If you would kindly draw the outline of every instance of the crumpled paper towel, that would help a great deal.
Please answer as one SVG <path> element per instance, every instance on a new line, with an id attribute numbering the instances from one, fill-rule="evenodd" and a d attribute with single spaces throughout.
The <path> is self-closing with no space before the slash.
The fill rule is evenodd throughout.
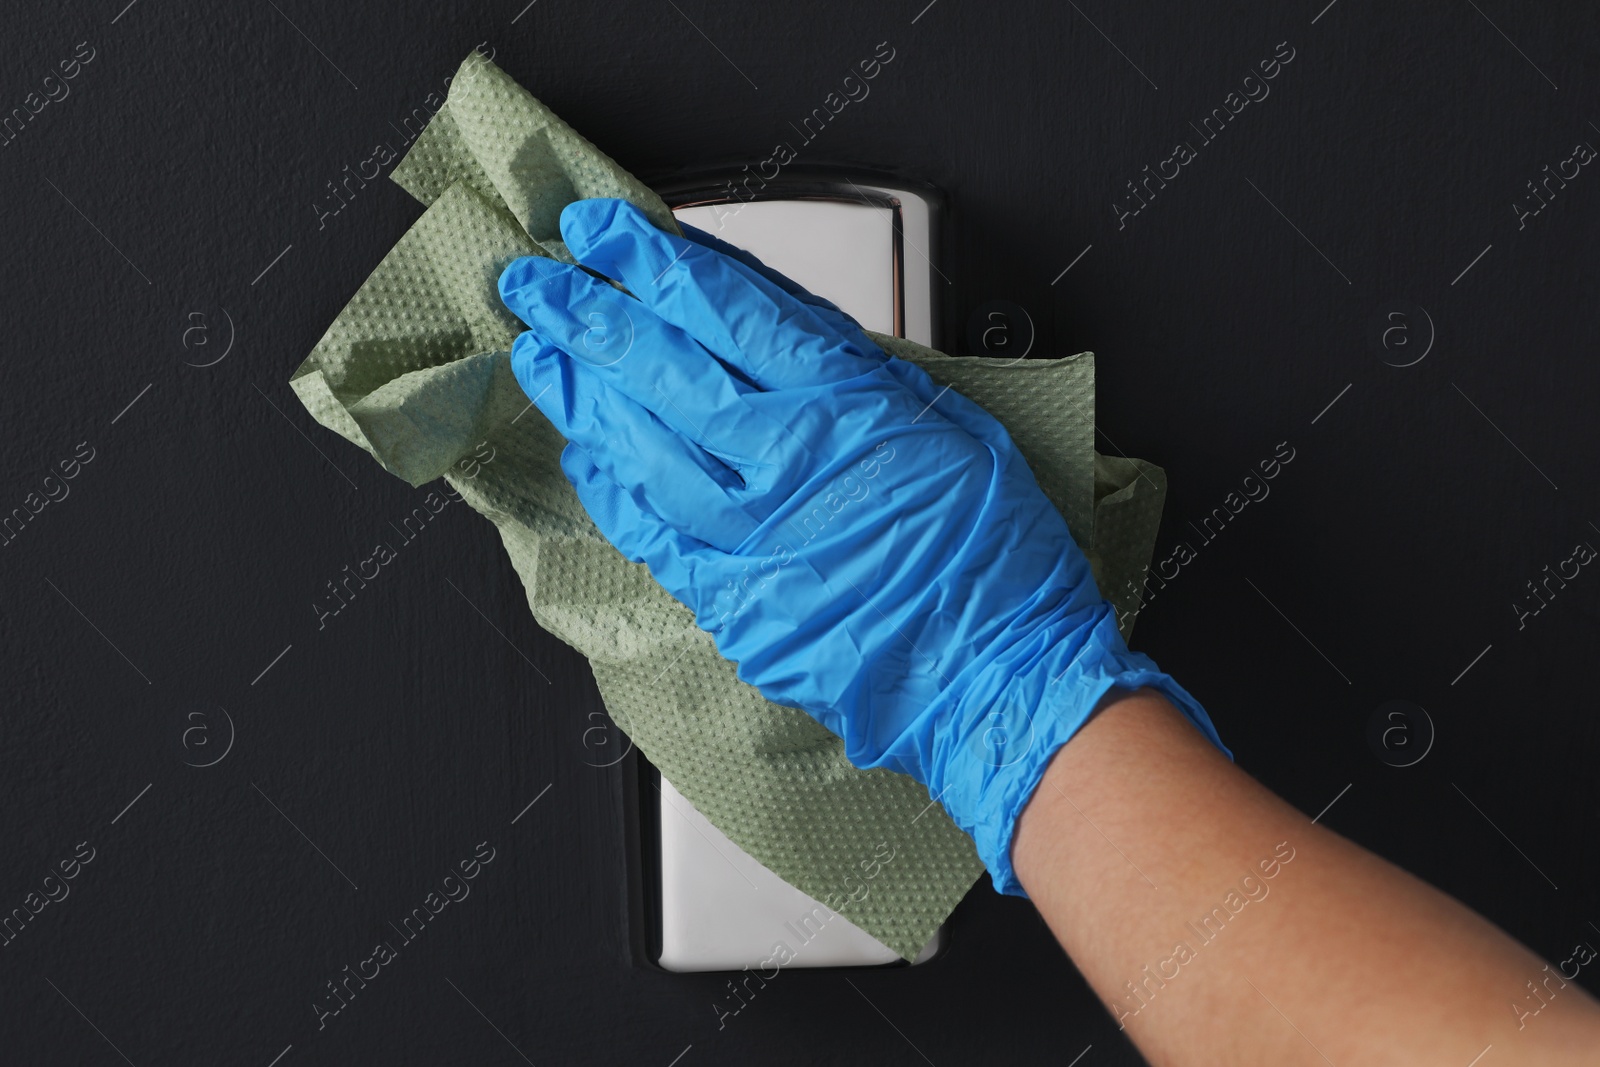
<path id="1" fill-rule="evenodd" d="M 345 307 L 292 377 L 292 387 L 315 420 L 370 453 L 384 468 L 415 486 L 442 477 L 498 529 L 538 624 L 586 655 L 611 716 L 687 799 L 745 852 L 909 960 L 926 944 L 983 870 L 972 845 L 917 783 L 893 772 L 852 768 L 836 738 L 800 711 L 772 705 L 740 680 L 687 610 L 601 538 L 558 466 L 563 440 L 522 393 L 510 370 L 509 349 L 523 326 L 499 301 L 496 279 L 517 256 L 542 254 L 573 262 L 559 237 L 559 211 L 574 198 L 626 197 L 662 226 L 679 232 L 665 203 L 478 53 L 471 54 L 453 79 L 447 101 L 390 176 L 427 207 Z M 1093 451 L 1093 354 L 1018 362 L 945 356 L 908 341 L 874 334 L 872 339 L 987 408 L 1006 426 L 1088 555 L 1101 584 L 1131 627 L 1139 575 L 1150 557 L 1166 484 L 1160 467 Z M 495 459 L 467 479 L 453 466 L 486 441 Z"/>

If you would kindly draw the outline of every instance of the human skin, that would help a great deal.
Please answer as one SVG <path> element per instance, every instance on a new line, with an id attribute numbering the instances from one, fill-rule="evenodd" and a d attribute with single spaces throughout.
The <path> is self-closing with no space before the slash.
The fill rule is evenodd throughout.
<path id="1" fill-rule="evenodd" d="M 825 552 L 782 571 L 759 603 L 789 606 L 770 615 L 717 614 L 718 646 L 771 701 L 804 707 L 857 742 L 850 759 L 938 780 L 937 797 L 974 835 L 1003 888 L 1012 889 L 1007 857 L 1058 938 L 1141 1048 L 1158 1064 L 1423 1063 L 1594 1063 L 1600 1037 L 1593 1000 L 1461 905 L 1307 819 L 1238 770 L 1193 723 L 1155 692 L 1121 693 L 1075 734 L 1046 719 L 1060 748 L 991 763 L 990 735 L 963 711 L 1016 708 L 1003 671 L 978 690 L 995 699 L 963 705 L 964 689 L 926 716 L 934 684 L 902 677 L 907 643 L 948 687 L 951 679 L 893 620 L 898 616 L 950 642 L 952 673 L 970 664 L 973 634 L 1001 634 L 1019 666 L 1071 648 L 1085 677 L 1151 678 L 1126 652 L 1065 525 L 1021 466 L 1000 425 L 947 391 L 908 364 L 880 365 L 860 328 L 760 265 L 717 250 L 710 234 L 688 241 L 662 232 L 634 206 L 591 198 L 562 210 L 562 236 L 589 272 L 542 257 L 515 260 L 499 283 L 508 307 L 530 325 L 511 355 L 519 383 L 570 442 L 562 463 L 596 525 L 686 604 L 712 619 L 716 592 L 739 575 L 740 543 L 788 504 L 803 505 L 849 450 L 893 437 L 907 444 L 900 489 L 881 492 L 838 558 Z M 589 273 L 623 280 L 640 301 L 626 316 L 647 341 L 608 363 L 585 358 L 589 317 L 578 312 L 624 299 Z M 1077 724 L 1093 694 L 1067 685 L 1044 694 Z M 865 552 L 885 590 L 861 589 L 839 564 Z M 1017 626 L 963 627 L 955 622 L 972 605 Z M 797 605 L 824 622 L 795 643 Z M 1512 1005 L 1543 987 L 1538 1015 L 1519 1017 Z M 814 415 L 799 436 L 783 421 L 799 409 Z M 1174 963 L 1174 945 L 1193 936 L 1199 953 Z M 1038 542 L 1007 539 L 1019 528 L 1038 532 Z M 1190 931 L 1211 914 L 1215 936 Z M 1019 829 L 1011 817 L 1032 787 Z M 910 552 L 932 555 L 896 572 Z M 915 752 L 896 767 L 899 740 Z M 969 519 L 982 513 L 1000 517 L 982 528 Z M 932 409 L 942 416 L 907 431 Z M 1056 643 L 1078 621 L 1072 644 Z"/>
<path id="2" fill-rule="evenodd" d="M 1484 1067 L 1600 1064 L 1600 1005 L 1574 982 L 1462 904 L 1310 819 L 1237 768 L 1156 692 L 1113 690 L 1089 723 L 1056 754 L 1019 820 L 1011 858 L 1022 884 L 1068 954 L 1150 1063 L 1157 1065 L 1440 1065 Z M 1235 905 L 1202 929 L 1193 926 L 1232 892 Z M 1173 955 L 1180 940 L 1192 949 L 1181 963 Z"/>

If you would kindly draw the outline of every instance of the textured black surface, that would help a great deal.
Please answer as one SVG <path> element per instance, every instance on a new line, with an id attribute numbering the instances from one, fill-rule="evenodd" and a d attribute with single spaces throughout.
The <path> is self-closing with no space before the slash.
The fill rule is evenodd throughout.
<path id="1" fill-rule="evenodd" d="M 0 952 L 0 1058 L 8 1063 L 407 1064 L 970 1062 L 1138 1062 L 1027 904 L 978 888 L 956 914 L 949 954 L 928 968 L 852 975 L 785 972 L 719 1032 L 714 1007 L 723 979 L 656 974 L 629 963 L 619 771 L 594 769 L 598 698 L 582 659 L 536 630 L 491 526 L 451 504 L 321 631 L 311 602 L 423 498 L 306 418 L 285 380 L 420 207 L 390 182 L 371 181 L 334 215 L 326 184 L 404 137 L 404 124 L 477 44 L 587 136 L 647 179 L 687 164 L 760 159 L 884 40 L 896 57 L 800 156 L 893 169 L 950 192 L 945 337 L 966 338 L 969 312 L 997 299 L 1027 310 L 1040 354 L 1099 352 L 1101 447 L 1161 462 L 1173 483 L 1157 559 L 1194 552 L 1149 603 L 1135 640 L 1206 702 L 1242 765 L 1312 815 L 1378 850 L 1467 901 L 1552 960 L 1600 924 L 1600 738 L 1590 694 L 1600 576 L 1585 568 L 1519 629 L 1517 599 L 1584 540 L 1599 545 L 1594 317 L 1600 171 L 1585 165 L 1536 216 L 1527 184 L 1600 137 L 1593 5 L 1226 4 L 739 4 L 718 0 L 587 4 L 247 3 L 110 2 L 7 9 L 0 114 L 64 93 L 0 136 L 4 369 L 0 514 L 63 491 L 0 546 L 0 636 L 9 691 L 0 718 L 0 915 L 20 906 L 83 841 L 94 857 Z M 1366 741 L 1371 712 L 1395 698 L 1426 707 L 1438 736 L 1420 764 L 1387 767 Z M 483 842 L 495 857 L 412 943 L 388 930 Z M 1210 144 L 1192 129 L 1283 42 L 1294 57 Z M 1295 458 L 1208 543 L 1194 527 L 1283 442 Z M 314 1004 L 385 937 L 400 954 L 320 1031 Z M 1186 139 L 1198 156 L 1120 227 L 1113 204 Z M 44 479 L 81 445 L 94 456 L 66 483 Z M 45 82 L 81 45 L 94 56 L 66 83 Z"/>

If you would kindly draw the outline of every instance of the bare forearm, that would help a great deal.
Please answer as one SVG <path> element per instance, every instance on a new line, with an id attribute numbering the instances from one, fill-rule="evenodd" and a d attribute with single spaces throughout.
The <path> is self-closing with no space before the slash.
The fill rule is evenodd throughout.
<path id="1" fill-rule="evenodd" d="M 1467 1064 L 1490 1046 L 1480 1065 L 1594 1063 L 1600 1052 L 1600 1009 L 1585 992 L 1469 909 L 1297 812 L 1227 761 L 1160 696 L 1144 690 L 1108 704 L 1055 758 L 1020 821 L 1011 856 L 1019 878 L 1067 951 L 1142 1051 L 1156 1064 Z M 1530 980 L 1547 1005 L 1535 1015 L 1517 1013 L 1515 1003 L 1537 1008 Z"/>

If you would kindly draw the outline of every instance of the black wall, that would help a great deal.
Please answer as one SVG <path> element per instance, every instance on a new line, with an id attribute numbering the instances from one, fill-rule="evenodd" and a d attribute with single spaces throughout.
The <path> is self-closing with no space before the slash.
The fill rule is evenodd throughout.
<path id="1" fill-rule="evenodd" d="M 1204 700 L 1241 764 L 1311 815 L 1354 837 L 1464 899 L 1553 961 L 1600 933 L 1599 748 L 1592 684 L 1600 574 L 1585 566 L 1534 616 L 1527 586 L 1600 537 L 1593 255 L 1600 226 L 1600 165 L 1564 164 L 1580 141 L 1600 146 L 1600 18 L 1591 5 L 1301 3 L 925 3 L 753 5 L 714 0 L 588 4 L 249 3 L 102 0 L 6 11 L 0 110 L 48 102 L 0 147 L 2 371 L 0 514 L 63 491 L 0 546 L 0 620 L 7 691 L 0 716 L 0 913 L 20 906 L 81 846 L 92 858 L 0 953 L 0 1059 L 7 1063 L 408 1064 L 970 1062 L 1138 1062 L 1028 905 L 978 887 L 955 915 L 949 954 L 912 972 L 784 974 L 719 1032 L 713 1007 L 722 978 L 657 974 L 629 962 L 620 771 L 593 768 L 597 698 L 583 659 L 537 630 L 490 524 L 454 504 L 350 607 L 318 628 L 311 600 L 422 497 L 306 417 L 285 379 L 420 207 L 381 179 L 329 217 L 326 183 L 370 157 L 477 45 L 592 140 L 647 179 L 692 164 L 761 157 L 885 40 L 896 58 L 807 150 L 807 162 L 873 165 L 941 185 L 953 205 L 942 257 L 947 342 L 961 348 L 973 310 L 1002 299 L 1027 311 L 1038 355 L 1098 352 L 1100 448 L 1160 462 L 1173 485 L 1156 556 L 1178 571 L 1149 601 L 1135 640 Z M 312 1004 L 483 841 L 494 853 L 470 889 L 320 1031 Z M 1437 734 L 1420 763 L 1388 767 L 1367 738 L 1374 710 L 1394 699 L 1424 707 Z M 1197 529 L 1282 442 L 1295 458 L 1208 542 Z M 1127 184 L 1182 139 L 1197 152 L 1139 213 L 1118 220 Z M 1209 144 L 1193 129 L 1265 59 L 1294 54 Z M 1578 171 L 1537 215 L 1518 216 L 1546 166 Z M 1420 716 L 1389 735 L 1393 763 L 1424 750 Z"/>

